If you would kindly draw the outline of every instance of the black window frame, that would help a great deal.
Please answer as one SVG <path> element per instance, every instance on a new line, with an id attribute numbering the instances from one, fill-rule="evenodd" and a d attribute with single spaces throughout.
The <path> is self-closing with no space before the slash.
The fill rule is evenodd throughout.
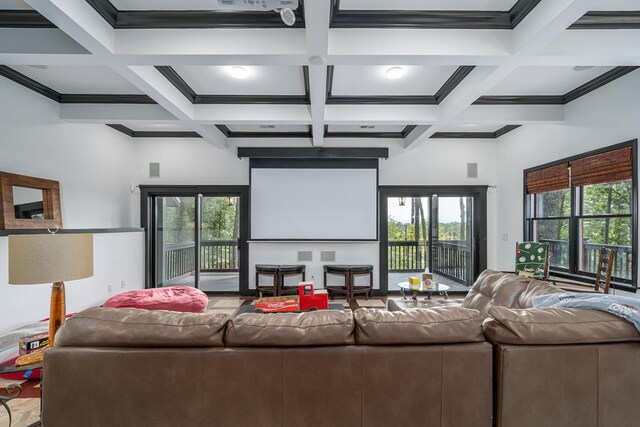
<path id="1" fill-rule="evenodd" d="M 541 219 L 537 217 L 537 194 L 527 194 L 526 179 L 527 174 L 537 170 L 626 147 L 631 147 L 632 153 L 632 191 L 631 214 L 607 214 L 583 215 L 583 187 L 569 187 L 571 203 L 569 221 L 569 269 L 550 266 L 550 272 L 557 277 L 592 283 L 595 278 L 595 274 L 580 270 L 580 263 L 579 254 L 582 243 L 580 239 L 580 220 L 593 218 L 597 219 L 605 217 L 614 218 L 626 218 L 631 217 L 632 230 L 631 234 L 632 254 L 632 279 L 627 279 L 612 277 L 611 288 L 636 293 L 638 290 L 638 182 L 638 164 L 637 138 L 622 143 L 609 146 L 565 158 L 527 169 L 523 171 L 523 235 L 525 240 L 531 240 L 535 239 L 534 222 Z M 567 219 L 563 217 L 544 217 L 543 220 L 556 219 Z"/>

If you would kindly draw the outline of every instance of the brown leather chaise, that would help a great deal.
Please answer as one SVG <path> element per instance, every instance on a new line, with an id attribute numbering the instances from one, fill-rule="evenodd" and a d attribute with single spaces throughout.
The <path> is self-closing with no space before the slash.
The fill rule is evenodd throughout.
<path id="1" fill-rule="evenodd" d="M 43 395 L 43 421 L 47 427 L 184 426 L 422 426 L 490 427 L 492 423 L 492 352 L 482 333 L 482 318 L 476 310 L 459 308 L 392 313 L 380 310 L 322 311 L 301 314 L 287 313 L 275 315 L 243 314 L 230 319 L 209 314 L 184 314 L 127 309 L 93 308 L 82 312 L 64 324 L 57 339 L 58 346 L 46 353 Z"/>

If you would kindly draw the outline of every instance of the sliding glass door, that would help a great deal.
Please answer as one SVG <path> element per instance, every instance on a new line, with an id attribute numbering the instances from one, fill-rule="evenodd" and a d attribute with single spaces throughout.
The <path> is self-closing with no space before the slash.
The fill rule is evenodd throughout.
<path id="1" fill-rule="evenodd" d="M 474 278 L 473 274 L 474 268 L 474 220 L 474 198 L 461 196 L 441 196 L 433 195 L 434 227 L 432 233 L 432 240 L 433 252 L 431 266 L 434 273 L 465 285 L 473 284 Z"/>
<path id="2" fill-rule="evenodd" d="M 204 291 L 211 292 L 239 292 L 239 267 L 240 209 L 239 198 L 235 196 L 201 196 L 201 206 L 200 225 L 199 229 L 200 237 L 199 288 Z"/>
<path id="3" fill-rule="evenodd" d="M 147 230 L 147 287 L 192 286 L 206 292 L 243 293 L 248 292 L 246 265 L 248 261 L 245 254 L 248 215 L 245 211 L 248 197 L 247 187 L 165 187 L 142 187 L 142 203 L 143 225 Z"/>
<path id="4" fill-rule="evenodd" d="M 189 286 L 197 286 L 196 273 L 196 205 L 197 198 L 192 196 L 178 195 L 166 197 L 157 197 L 154 202 L 156 215 L 156 223 L 153 231 L 156 243 L 154 249 L 155 279 L 154 286 L 158 287 L 184 285 Z"/>
<path id="5" fill-rule="evenodd" d="M 437 281 L 450 286 L 452 291 L 466 291 L 473 283 L 480 271 L 486 267 L 486 187 L 380 187 L 381 239 L 380 250 L 381 290 L 397 291 L 399 283 L 407 280 L 408 276 L 418 276 L 427 268 L 434 274 Z"/>

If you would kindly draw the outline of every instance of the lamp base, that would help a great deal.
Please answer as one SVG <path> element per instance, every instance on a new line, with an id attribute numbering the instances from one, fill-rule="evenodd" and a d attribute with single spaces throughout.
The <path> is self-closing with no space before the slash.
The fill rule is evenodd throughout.
<path id="1" fill-rule="evenodd" d="M 54 345 L 55 334 L 64 322 L 66 318 L 65 286 L 63 282 L 57 282 L 52 285 L 50 307 L 49 330 L 49 347 L 53 347 Z"/>
<path id="2" fill-rule="evenodd" d="M 45 351 L 50 348 L 53 347 L 56 333 L 65 320 L 66 316 L 65 287 L 63 282 L 55 282 L 52 287 L 50 303 L 49 334 L 49 344 L 45 347 L 31 353 L 18 357 L 15 362 L 16 366 L 22 366 L 34 364 L 41 364 L 43 360 Z"/>

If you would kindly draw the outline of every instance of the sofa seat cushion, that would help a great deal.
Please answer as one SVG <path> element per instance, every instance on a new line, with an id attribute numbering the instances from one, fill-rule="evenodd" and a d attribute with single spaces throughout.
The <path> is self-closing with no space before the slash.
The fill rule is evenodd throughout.
<path id="1" fill-rule="evenodd" d="M 226 324 L 229 316 L 225 314 L 202 313 L 181 313 L 173 311 L 126 309 L 96 307 L 82 311 L 66 321 L 57 333 L 55 344 L 61 347 L 222 347 Z"/>
<path id="2" fill-rule="evenodd" d="M 356 343 L 364 345 L 409 345 L 480 342 L 485 341 L 482 328 L 483 319 L 478 311 L 459 307 L 441 307 L 414 309 L 403 311 L 387 311 L 375 309 L 359 309 L 355 311 L 354 316 L 356 327 Z"/>
<path id="3" fill-rule="evenodd" d="M 203 312 L 206 308 L 208 304 L 208 299 L 205 293 L 197 289 L 186 286 L 175 286 L 177 287 L 156 288 L 130 291 L 119 294 L 106 301 L 103 305 L 104 307 L 121 308 L 135 308 L 151 310 L 166 310 L 182 312 L 199 313 Z"/>
<path id="4" fill-rule="evenodd" d="M 225 340 L 226 346 L 237 347 L 295 347 L 345 345 L 354 344 L 354 324 L 352 312 L 341 310 L 321 310 L 317 311 L 298 313 L 273 313 L 269 314 L 253 313 L 244 313 L 231 318 L 228 324 Z"/>
<path id="5" fill-rule="evenodd" d="M 611 314 L 594 310 L 559 308 L 545 308 L 511 309 L 500 307 L 493 307 L 489 310 L 492 318 L 485 322 L 484 329 L 486 338 L 493 343 L 524 345 L 551 345 L 574 344 L 603 343 L 640 341 L 640 334 L 632 324 Z"/>

